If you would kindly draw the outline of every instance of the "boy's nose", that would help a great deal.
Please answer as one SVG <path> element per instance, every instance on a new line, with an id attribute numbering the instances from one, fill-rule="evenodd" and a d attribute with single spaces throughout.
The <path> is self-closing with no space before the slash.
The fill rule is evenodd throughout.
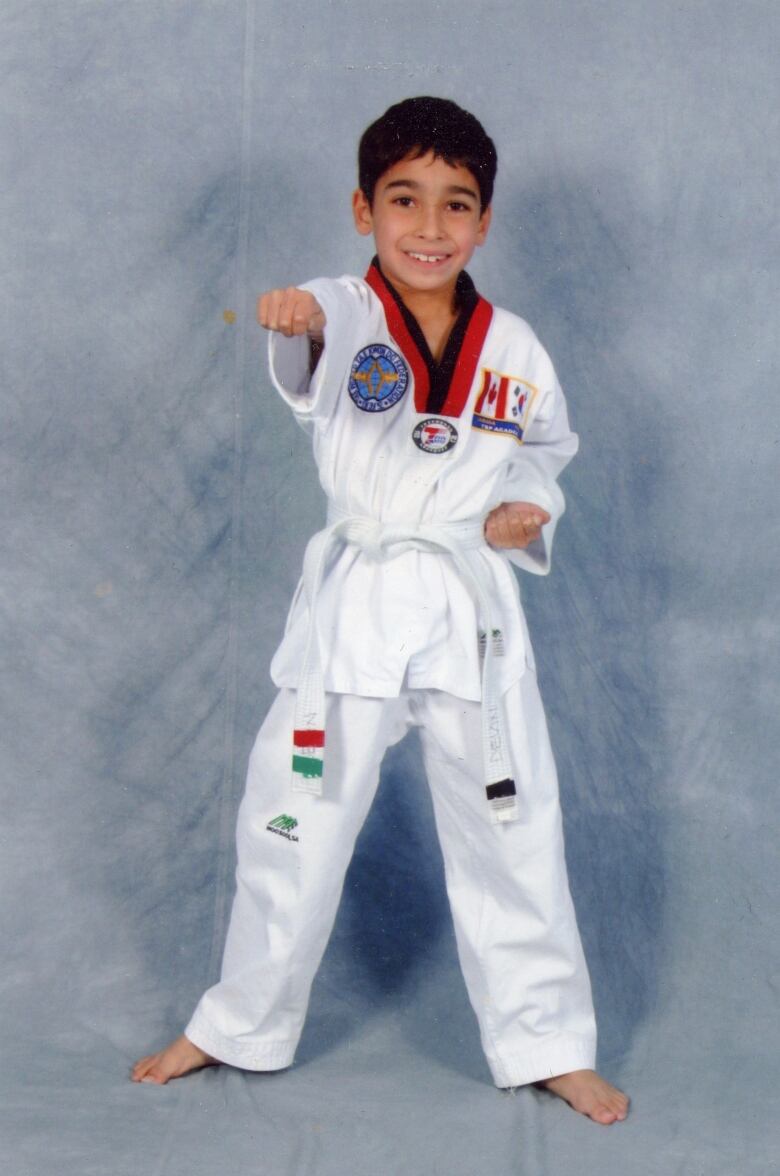
<path id="1" fill-rule="evenodd" d="M 432 208 L 421 210 L 420 216 L 417 227 L 417 234 L 428 239 L 435 239 L 443 235 L 438 209 Z"/>

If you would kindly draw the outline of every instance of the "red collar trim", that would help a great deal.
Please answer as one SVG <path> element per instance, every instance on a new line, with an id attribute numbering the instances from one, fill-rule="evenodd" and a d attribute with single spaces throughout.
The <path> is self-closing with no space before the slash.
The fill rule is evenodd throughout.
<path id="1" fill-rule="evenodd" d="M 463 341 L 442 412 L 443 416 L 460 417 L 467 402 L 488 330 L 492 321 L 493 307 L 481 295 L 473 313 Z"/>
<path id="2" fill-rule="evenodd" d="M 493 313 L 493 306 L 481 296 L 477 296 L 466 324 L 456 322 L 453 333 L 466 326 L 457 355 L 447 357 L 452 372 L 443 402 L 434 408 L 428 403 L 431 392 L 431 366 L 436 370 L 429 352 L 426 359 L 410 328 L 410 323 L 416 327 L 416 332 L 422 341 L 423 336 L 413 316 L 402 304 L 400 297 L 381 272 L 376 264 L 372 263 L 366 275 L 366 281 L 382 303 L 390 334 L 411 366 L 415 387 L 415 409 L 418 413 L 433 412 L 443 416 L 460 417 L 467 402 Z"/>
<path id="3" fill-rule="evenodd" d="M 414 378 L 415 394 L 415 407 L 418 412 L 426 411 L 423 406 L 427 403 L 430 388 L 430 379 L 427 365 L 405 321 L 399 306 L 389 285 L 377 267 L 373 263 L 369 268 L 365 280 L 382 302 L 390 334 L 411 366 Z"/>

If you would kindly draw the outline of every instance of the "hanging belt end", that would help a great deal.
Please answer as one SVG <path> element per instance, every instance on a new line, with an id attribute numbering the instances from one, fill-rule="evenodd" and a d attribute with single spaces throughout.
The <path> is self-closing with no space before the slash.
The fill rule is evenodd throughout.
<path id="1" fill-rule="evenodd" d="M 486 793 L 490 810 L 491 820 L 494 824 L 518 820 L 519 816 L 519 810 L 517 802 L 515 782 L 511 778 L 507 778 L 487 785 Z"/>
<path id="2" fill-rule="evenodd" d="M 322 796 L 322 785 L 321 778 L 313 778 L 305 777 L 294 771 L 292 777 L 292 792 L 318 796 Z"/>

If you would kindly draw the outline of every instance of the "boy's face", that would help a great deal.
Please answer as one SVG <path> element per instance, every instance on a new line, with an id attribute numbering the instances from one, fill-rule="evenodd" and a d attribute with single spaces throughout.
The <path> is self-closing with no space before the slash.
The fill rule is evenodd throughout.
<path id="1" fill-rule="evenodd" d="M 473 174 L 464 166 L 451 166 L 430 152 L 422 157 L 401 160 L 386 171 L 377 182 L 372 206 L 359 188 L 353 195 L 353 210 L 357 231 L 363 235 L 374 234 L 376 250 L 383 272 L 402 295 L 407 292 L 452 294 L 458 276 L 467 264 L 476 246 L 483 244 L 489 228 L 491 213 L 490 207 L 481 212 L 479 188 Z"/>

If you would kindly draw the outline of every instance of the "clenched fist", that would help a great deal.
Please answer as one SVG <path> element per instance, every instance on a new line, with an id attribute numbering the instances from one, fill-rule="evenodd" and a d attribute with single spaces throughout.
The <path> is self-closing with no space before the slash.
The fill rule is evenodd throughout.
<path id="1" fill-rule="evenodd" d="M 485 538 L 493 547 L 507 549 L 524 548 L 540 537 L 542 526 L 550 521 L 549 513 L 537 505 L 525 502 L 502 503 L 488 514 L 485 524 Z"/>
<path id="2" fill-rule="evenodd" d="M 321 342 L 326 321 L 325 315 L 320 305 L 311 293 L 294 287 L 289 287 L 284 289 L 273 289 L 260 296 L 257 303 L 257 318 L 260 325 L 267 329 L 278 331 L 288 337 L 307 334 L 314 342 Z"/>

